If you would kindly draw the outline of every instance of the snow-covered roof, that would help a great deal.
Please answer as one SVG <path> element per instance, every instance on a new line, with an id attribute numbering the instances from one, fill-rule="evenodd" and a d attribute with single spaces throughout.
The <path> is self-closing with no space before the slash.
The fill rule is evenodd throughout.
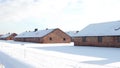
<path id="1" fill-rule="evenodd" d="M 111 22 L 99 23 L 95 24 L 91 24 L 89 25 L 85 28 L 75 35 L 76 36 L 113 36 L 120 35 L 120 21 L 113 21 Z"/>
<path id="2" fill-rule="evenodd" d="M 69 31 L 65 33 L 72 37 L 76 35 L 79 31 Z"/>
<path id="3" fill-rule="evenodd" d="M 47 29 L 45 30 L 39 30 L 35 32 L 35 31 L 28 32 L 24 32 L 16 36 L 17 37 L 42 37 L 50 33 L 54 30 L 56 29 Z"/>
<path id="4" fill-rule="evenodd" d="M 4 38 L 8 37 L 12 34 L 14 33 L 7 33 L 7 34 L 0 36 L 0 38 Z"/>

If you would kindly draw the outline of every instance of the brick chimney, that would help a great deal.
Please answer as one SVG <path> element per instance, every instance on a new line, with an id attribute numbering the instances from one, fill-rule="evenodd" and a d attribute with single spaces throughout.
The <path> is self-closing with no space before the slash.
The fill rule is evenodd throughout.
<path id="1" fill-rule="evenodd" d="M 39 31 L 37 30 L 39 29 L 35 28 L 34 32 Z"/>
<path id="2" fill-rule="evenodd" d="M 48 28 L 45 29 L 48 30 Z"/>

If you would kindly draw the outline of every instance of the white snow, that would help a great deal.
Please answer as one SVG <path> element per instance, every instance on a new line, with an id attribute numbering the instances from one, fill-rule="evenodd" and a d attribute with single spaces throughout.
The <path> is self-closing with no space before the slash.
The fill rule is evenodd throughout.
<path id="1" fill-rule="evenodd" d="M 69 31 L 67 32 L 66 32 L 69 36 L 73 37 L 80 31 Z"/>
<path id="2" fill-rule="evenodd" d="M 114 48 L 96 47 L 91 47 L 77 46 L 73 46 L 73 43 L 69 43 L 53 44 L 47 44 L 31 43 L 25 42 L 7 41 L 0 41 L 0 63 L 4 65 L 5 65 L 6 68 L 119 68 L 120 66 L 120 56 L 119 51 L 120 53 L 120 48 Z"/>
<path id="3" fill-rule="evenodd" d="M 111 22 L 99 23 L 95 24 L 91 24 L 89 25 L 85 28 L 75 35 L 73 36 L 113 36 L 120 35 L 120 21 L 113 21 Z"/>
<path id="4" fill-rule="evenodd" d="M 16 36 L 17 37 L 42 37 L 46 35 L 56 29 L 48 29 L 46 30 L 41 30 L 34 32 L 36 31 L 24 32 Z"/>
<path id="5" fill-rule="evenodd" d="M 6 67 L 2 64 L 0 64 L 0 68 L 4 68 Z"/>

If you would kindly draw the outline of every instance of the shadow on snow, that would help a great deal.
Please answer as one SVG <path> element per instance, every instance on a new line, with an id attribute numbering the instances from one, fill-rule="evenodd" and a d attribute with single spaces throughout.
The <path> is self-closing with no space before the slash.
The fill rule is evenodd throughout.
<path id="1" fill-rule="evenodd" d="M 107 60 L 101 60 L 97 61 L 99 60 L 95 61 L 84 61 L 84 63 L 97 64 L 102 65 L 118 62 L 120 62 L 120 56 L 119 51 L 120 53 L 120 48 L 116 48 L 104 47 L 96 47 L 82 46 L 75 46 L 71 45 L 73 46 L 69 45 L 71 46 L 67 45 L 69 46 L 66 45 L 66 46 L 61 44 L 61 46 L 54 46 L 40 47 L 33 47 L 33 48 L 45 50 L 50 51 L 54 51 L 64 53 L 72 54 L 77 55 L 88 56 L 93 57 L 104 58 Z M 15 44 L 26 44 L 24 45 L 29 44 L 34 44 L 36 43 L 23 42 L 9 41 L 8 42 L 8 43 Z M 4 42 L 3 40 L 2 42 Z M 36 44 L 38 44 L 37 42 Z"/>
<path id="2" fill-rule="evenodd" d="M 93 57 L 104 58 L 108 60 L 103 60 L 97 61 L 99 60 L 95 61 L 85 61 L 84 63 L 96 64 L 103 65 L 116 62 L 120 62 L 120 56 L 119 51 L 120 53 L 120 48 L 114 48 L 100 47 L 95 47 L 81 46 L 51 46 L 53 47 L 49 46 L 51 47 L 47 46 L 49 47 L 34 47 L 34 48 L 46 50 L 50 51 L 54 51 L 59 52 L 72 54 L 76 55 L 80 55 Z"/>
<path id="3" fill-rule="evenodd" d="M 6 67 L 4 68 L 31 68 L 33 67 L 23 62 L 17 60 L 2 52 L 0 52 L 0 64 L 2 64 Z"/>

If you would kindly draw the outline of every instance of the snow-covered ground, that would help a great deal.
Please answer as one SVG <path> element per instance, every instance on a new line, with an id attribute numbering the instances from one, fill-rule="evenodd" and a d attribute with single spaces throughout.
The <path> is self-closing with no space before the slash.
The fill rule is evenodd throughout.
<path id="1" fill-rule="evenodd" d="M 96 47 L 90 47 L 84 46 L 86 47 L 80 46 L 73 46 L 73 43 L 65 44 L 47 44 L 29 43 L 24 42 L 6 41 L 0 41 L 0 64 L 1 64 L 5 65 L 5 68 L 120 68 L 120 56 L 119 51 L 120 53 L 120 48 L 114 48 Z"/>

